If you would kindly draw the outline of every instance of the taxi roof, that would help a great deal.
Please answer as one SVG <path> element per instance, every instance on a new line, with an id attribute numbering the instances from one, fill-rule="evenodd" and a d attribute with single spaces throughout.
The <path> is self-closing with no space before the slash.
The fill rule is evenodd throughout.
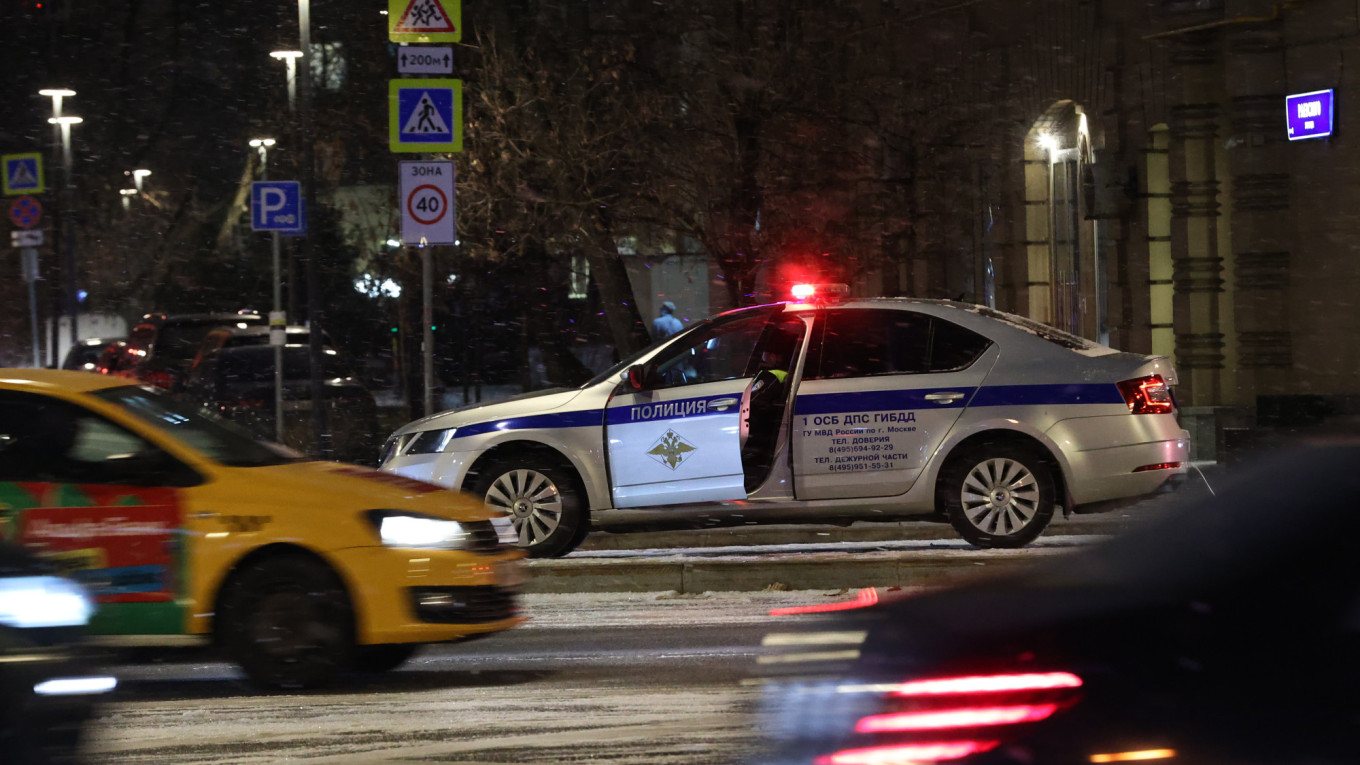
<path id="1" fill-rule="evenodd" d="M 23 368 L 0 368 L 0 388 L 35 388 L 48 390 L 55 389 L 79 393 L 137 384 L 125 378 L 75 370 Z"/>

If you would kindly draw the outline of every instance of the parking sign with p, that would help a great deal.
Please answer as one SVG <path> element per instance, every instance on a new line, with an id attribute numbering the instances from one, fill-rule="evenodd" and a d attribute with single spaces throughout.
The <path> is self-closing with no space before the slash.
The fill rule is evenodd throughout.
<path id="1" fill-rule="evenodd" d="M 252 183 L 251 198 L 251 225 L 253 230 L 280 231 L 291 231 L 301 228 L 301 203 L 300 184 L 295 181 L 262 181 Z"/>

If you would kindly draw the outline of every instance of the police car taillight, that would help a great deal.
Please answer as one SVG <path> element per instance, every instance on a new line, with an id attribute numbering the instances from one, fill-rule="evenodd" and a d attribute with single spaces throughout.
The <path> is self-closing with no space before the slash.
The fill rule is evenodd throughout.
<path id="1" fill-rule="evenodd" d="M 1175 412 L 1174 400 L 1169 389 L 1161 375 L 1155 374 L 1116 383 L 1132 414 L 1162 414 Z"/>
<path id="2" fill-rule="evenodd" d="M 791 295 L 795 300 L 806 302 L 827 303 L 836 301 L 847 296 L 849 292 L 848 284 L 796 284 L 791 289 Z"/>

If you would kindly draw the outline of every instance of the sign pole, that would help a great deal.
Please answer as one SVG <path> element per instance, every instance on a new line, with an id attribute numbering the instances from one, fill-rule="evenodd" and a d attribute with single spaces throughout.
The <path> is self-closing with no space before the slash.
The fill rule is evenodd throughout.
<path id="1" fill-rule="evenodd" d="M 423 416 L 428 416 L 434 413 L 433 402 L 433 300 L 432 292 L 433 272 L 433 260 L 430 246 L 421 246 L 420 250 L 423 274 L 422 337 L 424 408 Z"/>
<path id="2" fill-rule="evenodd" d="M 280 231 L 274 230 L 272 234 L 273 304 L 269 319 L 270 329 L 270 342 L 274 347 L 274 368 L 275 440 L 281 445 L 284 441 L 283 388 L 283 346 L 286 341 L 286 316 L 282 310 L 280 238 Z M 281 325 L 276 328 L 276 321 Z"/>
<path id="3" fill-rule="evenodd" d="M 27 288 L 30 308 L 34 368 L 41 368 L 40 340 L 41 336 L 39 325 L 36 291 L 36 284 L 38 273 L 38 251 L 34 248 L 23 248 L 21 252 L 21 266 L 22 276 L 27 284 Z"/>

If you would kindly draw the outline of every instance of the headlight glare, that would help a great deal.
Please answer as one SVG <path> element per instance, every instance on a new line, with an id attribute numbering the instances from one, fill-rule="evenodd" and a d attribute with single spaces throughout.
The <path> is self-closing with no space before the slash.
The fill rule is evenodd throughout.
<path id="1" fill-rule="evenodd" d="M 388 547 L 426 549 L 461 549 L 467 538 L 467 532 L 459 522 L 419 514 L 394 511 L 370 511 L 369 518 L 377 529 L 381 542 Z"/>
<path id="2" fill-rule="evenodd" d="M 0 579 L 0 624 L 16 628 L 34 628 L 84 626 L 88 622 L 94 607 L 91 598 L 81 585 L 71 580 L 54 576 L 34 576 Z"/>

